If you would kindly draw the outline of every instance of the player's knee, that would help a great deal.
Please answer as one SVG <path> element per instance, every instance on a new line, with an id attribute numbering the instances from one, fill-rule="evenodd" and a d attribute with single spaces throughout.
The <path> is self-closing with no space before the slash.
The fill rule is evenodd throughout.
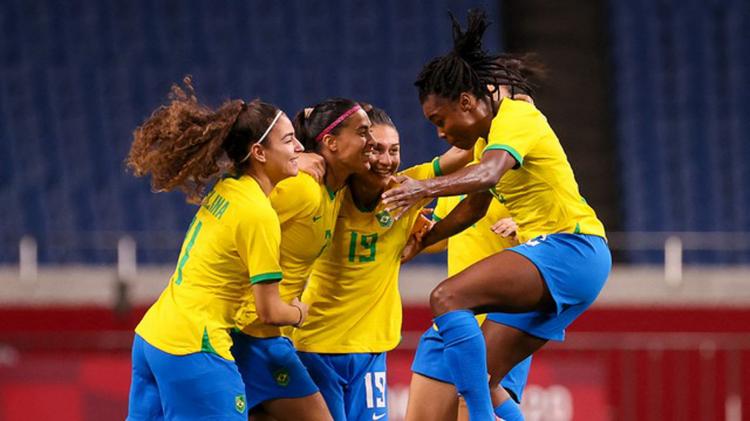
<path id="1" fill-rule="evenodd" d="M 458 302 L 458 298 L 455 290 L 449 286 L 440 283 L 430 294 L 430 306 L 433 314 L 438 315 L 454 310 L 459 309 Z"/>

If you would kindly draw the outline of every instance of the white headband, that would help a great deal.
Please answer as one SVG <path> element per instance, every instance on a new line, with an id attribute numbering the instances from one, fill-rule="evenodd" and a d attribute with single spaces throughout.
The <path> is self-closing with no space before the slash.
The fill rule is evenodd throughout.
<path id="1" fill-rule="evenodd" d="M 276 123 L 280 117 L 283 111 L 279 110 L 274 118 L 266 130 L 261 137 L 250 145 L 252 147 L 253 145 L 261 143 L 269 133 Z M 240 163 L 244 162 L 250 158 L 251 154 L 251 150 L 249 150 L 247 154 L 240 162 Z"/>

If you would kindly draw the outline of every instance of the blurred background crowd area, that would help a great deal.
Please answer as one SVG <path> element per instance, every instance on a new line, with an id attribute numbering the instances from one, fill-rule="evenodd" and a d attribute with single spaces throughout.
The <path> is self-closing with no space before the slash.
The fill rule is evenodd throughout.
<path id="1" fill-rule="evenodd" d="M 200 100 L 214 106 L 229 98 L 260 98 L 278 105 L 290 115 L 329 96 L 351 97 L 385 108 L 401 133 L 403 167 L 427 161 L 447 149 L 421 111 L 413 81 L 425 62 L 450 50 L 449 9 L 463 21 L 469 8 L 485 8 L 493 22 L 485 37 L 485 47 L 493 52 L 535 53 L 548 70 L 545 78 L 536 82 L 535 102 L 548 118 L 569 156 L 582 192 L 606 225 L 616 265 L 598 304 L 570 329 L 568 341 L 539 352 L 523 407 L 528 420 L 670 419 L 750 420 L 750 185 L 750 3 L 746 0 L 586 0 L 575 2 L 532 0 L 235 1 L 3 0 L 0 4 L 0 388 L 0 420 L 39 419 L 122 419 L 129 381 L 129 348 L 134 324 L 164 286 L 178 254 L 183 234 L 196 209 L 179 194 L 152 194 L 147 181 L 128 175 L 123 164 L 134 129 L 165 99 L 171 85 L 192 74 Z M 390 408 L 396 421 L 404 407 L 415 336 L 430 324 L 425 296 L 444 275 L 444 255 L 423 257 L 403 270 L 404 341 L 389 359 Z"/>

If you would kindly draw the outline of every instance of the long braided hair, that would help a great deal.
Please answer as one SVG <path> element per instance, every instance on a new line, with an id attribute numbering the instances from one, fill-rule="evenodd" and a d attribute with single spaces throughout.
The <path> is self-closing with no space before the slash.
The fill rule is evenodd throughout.
<path id="1" fill-rule="evenodd" d="M 451 19 L 454 47 L 449 53 L 435 58 L 423 67 L 415 82 L 419 92 L 420 102 L 424 102 L 427 96 L 433 94 L 453 100 L 457 100 L 462 92 L 470 92 L 478 98 L 490 97 L 503 85 L 508 87 L 512 96 L 517 93 L 532 94 L 534 89 L 529 81 L 529 76 L 541 76 L 544 70 L 528 56 L 506 54 L 492 55 L 482 48 L 482 38 L 489 24 L 486 14 L 483 10 L 469 10 L 466 31 L 462 30 L 461 26 L 453 14 L 449 13 Z"/>

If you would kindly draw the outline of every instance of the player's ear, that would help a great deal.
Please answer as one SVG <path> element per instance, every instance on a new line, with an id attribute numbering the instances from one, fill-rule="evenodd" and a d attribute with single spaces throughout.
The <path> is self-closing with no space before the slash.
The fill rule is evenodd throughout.
<path id="1" fill-rule="evenodd" d="M 468 92 L 462 92 L 458 99 L 460 109 L 464 112 L 469 112 L 476 108 L 477 104 L 477 98 L 472 94 Z"/>
<path id="2" fill-rule="evenodd" d="M 321 141 L 327 148 L 333 152 L 336 152 L 338 148 L 337 144 L 337 140 L 336 137 L 330 134 L 325 134 L 321 140 Z"/>
<path id="3" fill-rule="evenodd" d="M 251 154 L 254 159 L 259 162 L 264 163 L 267 161 L 266 152 L 265 148 L 261 145 L 257 143 L 256 143 L 251 146 Z"/>

